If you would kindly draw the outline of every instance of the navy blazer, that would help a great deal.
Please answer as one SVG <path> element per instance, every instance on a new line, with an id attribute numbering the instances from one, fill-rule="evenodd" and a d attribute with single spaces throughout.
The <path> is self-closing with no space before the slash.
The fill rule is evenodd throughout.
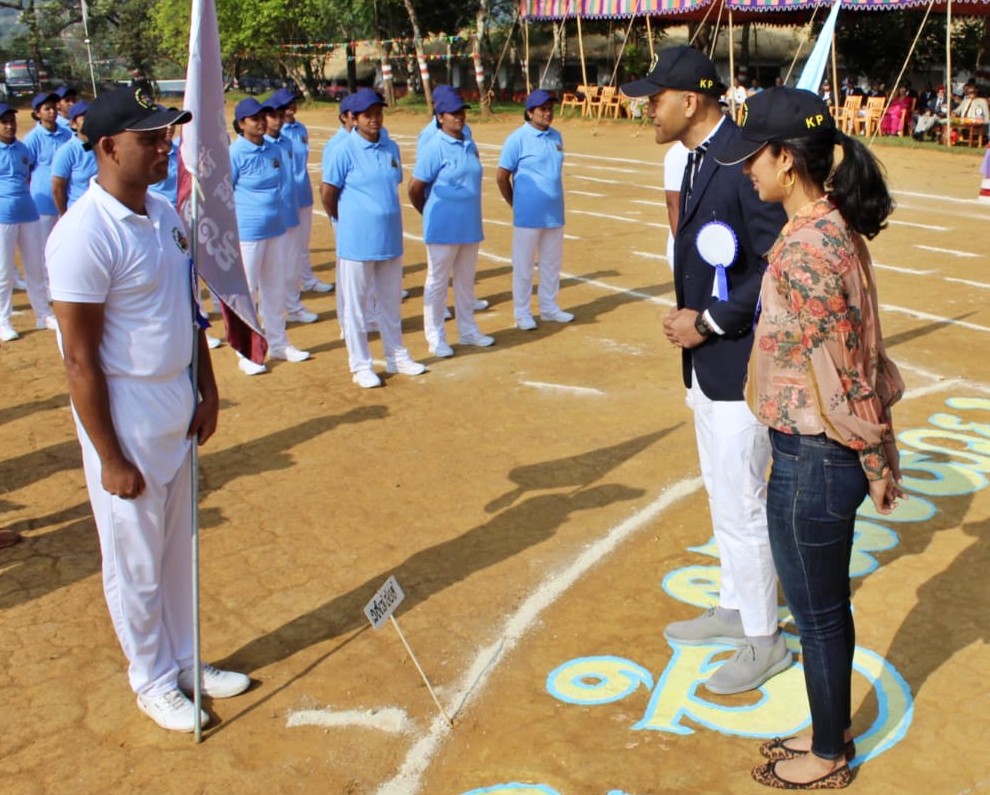
<path id="1" fill-rule="evenodd" d="M 690 388 L 693 368 L 703 393 L 713 401 L 744 400 L 743 392 L 753 337 L 753 324 L 767 255 L 787 217 L 779 204 L 768 204 L 760 200 L 749 177 L 743 174 L 742 165 L 722 166 L 709 154 L 704 157 L 689 199 L 686 194 L 687 172 L 681 193 L 681 213 L 675 240 L 675 284 L 677 307 L 709 312 L 715 322 L 726 334 L 713 334 L 697 348 L 682 351 L 684 385 Z M 729 290 L 728 301 L 720 302 L 712 295 L 716 271 L 700 257 L 695 242 L 700 229 L 713 219 L 723 222 L 733 229 L 738 239 L 738 253 L 735 262 L 726 271 Z M 739 128 L 727 117 L 712 139 L 713 146 L 740 135 Z"/>

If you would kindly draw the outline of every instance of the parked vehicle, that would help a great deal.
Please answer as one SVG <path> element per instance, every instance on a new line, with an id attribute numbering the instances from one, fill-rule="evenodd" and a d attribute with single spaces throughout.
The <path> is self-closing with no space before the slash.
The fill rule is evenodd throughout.
<path id="1" fill-rule="evenodd" d="M 186 89 L 186 79 L 168 79 L 166 80 L 156 80 L 156 93 L 159 98 L 183 97 Z"/>
<path id="2" fill-rule="evenodd" d="M 4 67 L 4 78 L 9 95 L 13 97 L 22 94 L 32 94 L 48 88 L 50 84 L 50 76 L 47 62 L 43 60 L 39 69 L 34 61 L 21 59 L 7 62 Z"/>

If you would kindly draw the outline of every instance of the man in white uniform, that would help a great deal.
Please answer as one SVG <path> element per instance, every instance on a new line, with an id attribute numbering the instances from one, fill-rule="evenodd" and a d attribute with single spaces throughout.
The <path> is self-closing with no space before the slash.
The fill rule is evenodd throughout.
<path id="1" fill-rule="evenodd" d="M 201 445 L 215 432 L 218 413 L 218 394 L 204 332 L 195 328 L 192 264 L 180 218 L 166 199 L 146 189 L 167 175 L 169 146 L 165 127 L 190 121 L 186 111 L 160 111 L 131 88 L 102 93 L 91 105 L 82 129 L 97 158 L 98 174 L 89 191 L 63 216 L 47 243 L 46 256 L 72 406 L 82 451 L 87 486 L 101 543 L 104 591 L 114 627 L 129 664 L 129 679 L 140 709 L 162 727 L 174 731 L 193 731 L 195 710 L 187 695 L 194 686 L 191 544 L 191 467 L 194 437 Z M 239 694 L 251 685 L 248 676 L 203 666 L 202 693 L 218 699 Z M 193 393 L 190 374 L 195 333 L 198 346 L 198 396 Z M 210 720 L 203 711 L 201 725 Z"/>

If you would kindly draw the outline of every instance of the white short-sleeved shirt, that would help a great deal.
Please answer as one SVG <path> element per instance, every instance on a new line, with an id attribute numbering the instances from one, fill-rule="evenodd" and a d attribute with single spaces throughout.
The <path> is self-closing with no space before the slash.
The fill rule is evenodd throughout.
<path id="1" fill-rule="evenodd" d="M 680 192 L 690 150 L 679 141 L 674 141 L 666 153 L 664 159 L 664 173 L 663 178 L 665 191 Z M 674 266 L 674 244 L 675 234 L 671 228 L 667 241 L 666 254 L 671 270 Z"/>
<path id="2" fill-rule="evenodd" d="M 124 376 L 137 379 L 172 380 L 191 366 L 193 337 L 192 263 L 182 221 L 167 199 L 150 191 L 146 197 L 147 216 L 138 215 L 110 195 L 94 179 L 90 188 L 56 225 L 46 244 L 46 258 L 53 300 L 74 303 L 101 303 L 105 305 L 104 328 L 100 351 L 102 368 L 107 377 Z"/>

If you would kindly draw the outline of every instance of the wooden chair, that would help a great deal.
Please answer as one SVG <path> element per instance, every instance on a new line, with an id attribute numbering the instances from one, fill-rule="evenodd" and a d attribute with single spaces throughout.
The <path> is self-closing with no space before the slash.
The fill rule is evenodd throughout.
<path id="1" fill-rule="evenodd" d="M 854 123 L 854 130 L 858 133 L 865 136 L 869 136 L 878 133 L 887 100 L 885 97 L 868 97 L 866 103 L 866 107 L 858 113 Z"/>
<path id="2" fill-rule="evenodd" d="M 572 92 L 568 91 L 563 93 L 560 104 L 560 112 L 562 117 L 567 108 L 578 108 L 578 115 L 584 115 L 585 102 L 585 98 L 579 93 L 583 86 L 578 86 L 578 92 Z"/>
<path id="3" fill-rule="evenodd" d="M 855 123 L 862 108 L 863 97 L 859 95 L 848 95 L 843 105 L 839 107 L 835 117 L 836 123 L 839 129 L 848 134 L 853 132 Z"/>
<path id="4" fill-rule="evenodd" d="M 957 132 L 957 144 L 964 143 L 972 148 L 983 148 L 987 127 L 986 121 L 982 119 L 976 119 L 964 118 L 958 119 L 954 118 L 952 124 L 952 129 Z"/>
<path id="5" fill-rule="evenodd" d="M 599 105 L 600 101 L 599 86 L 581 86 L 579 89 L 584 89 L 586 102 L 584 115 L 590 117 L 594 117 L 599 115 Z"/>
<path id="6" fill-rule="evenodd" d="M 618 119 L 621 111 L 621 104 L 620 99 L 614 86 L 603 86 L 598 101 L 598 118 L 611 116 L 612 117 Z"/>

